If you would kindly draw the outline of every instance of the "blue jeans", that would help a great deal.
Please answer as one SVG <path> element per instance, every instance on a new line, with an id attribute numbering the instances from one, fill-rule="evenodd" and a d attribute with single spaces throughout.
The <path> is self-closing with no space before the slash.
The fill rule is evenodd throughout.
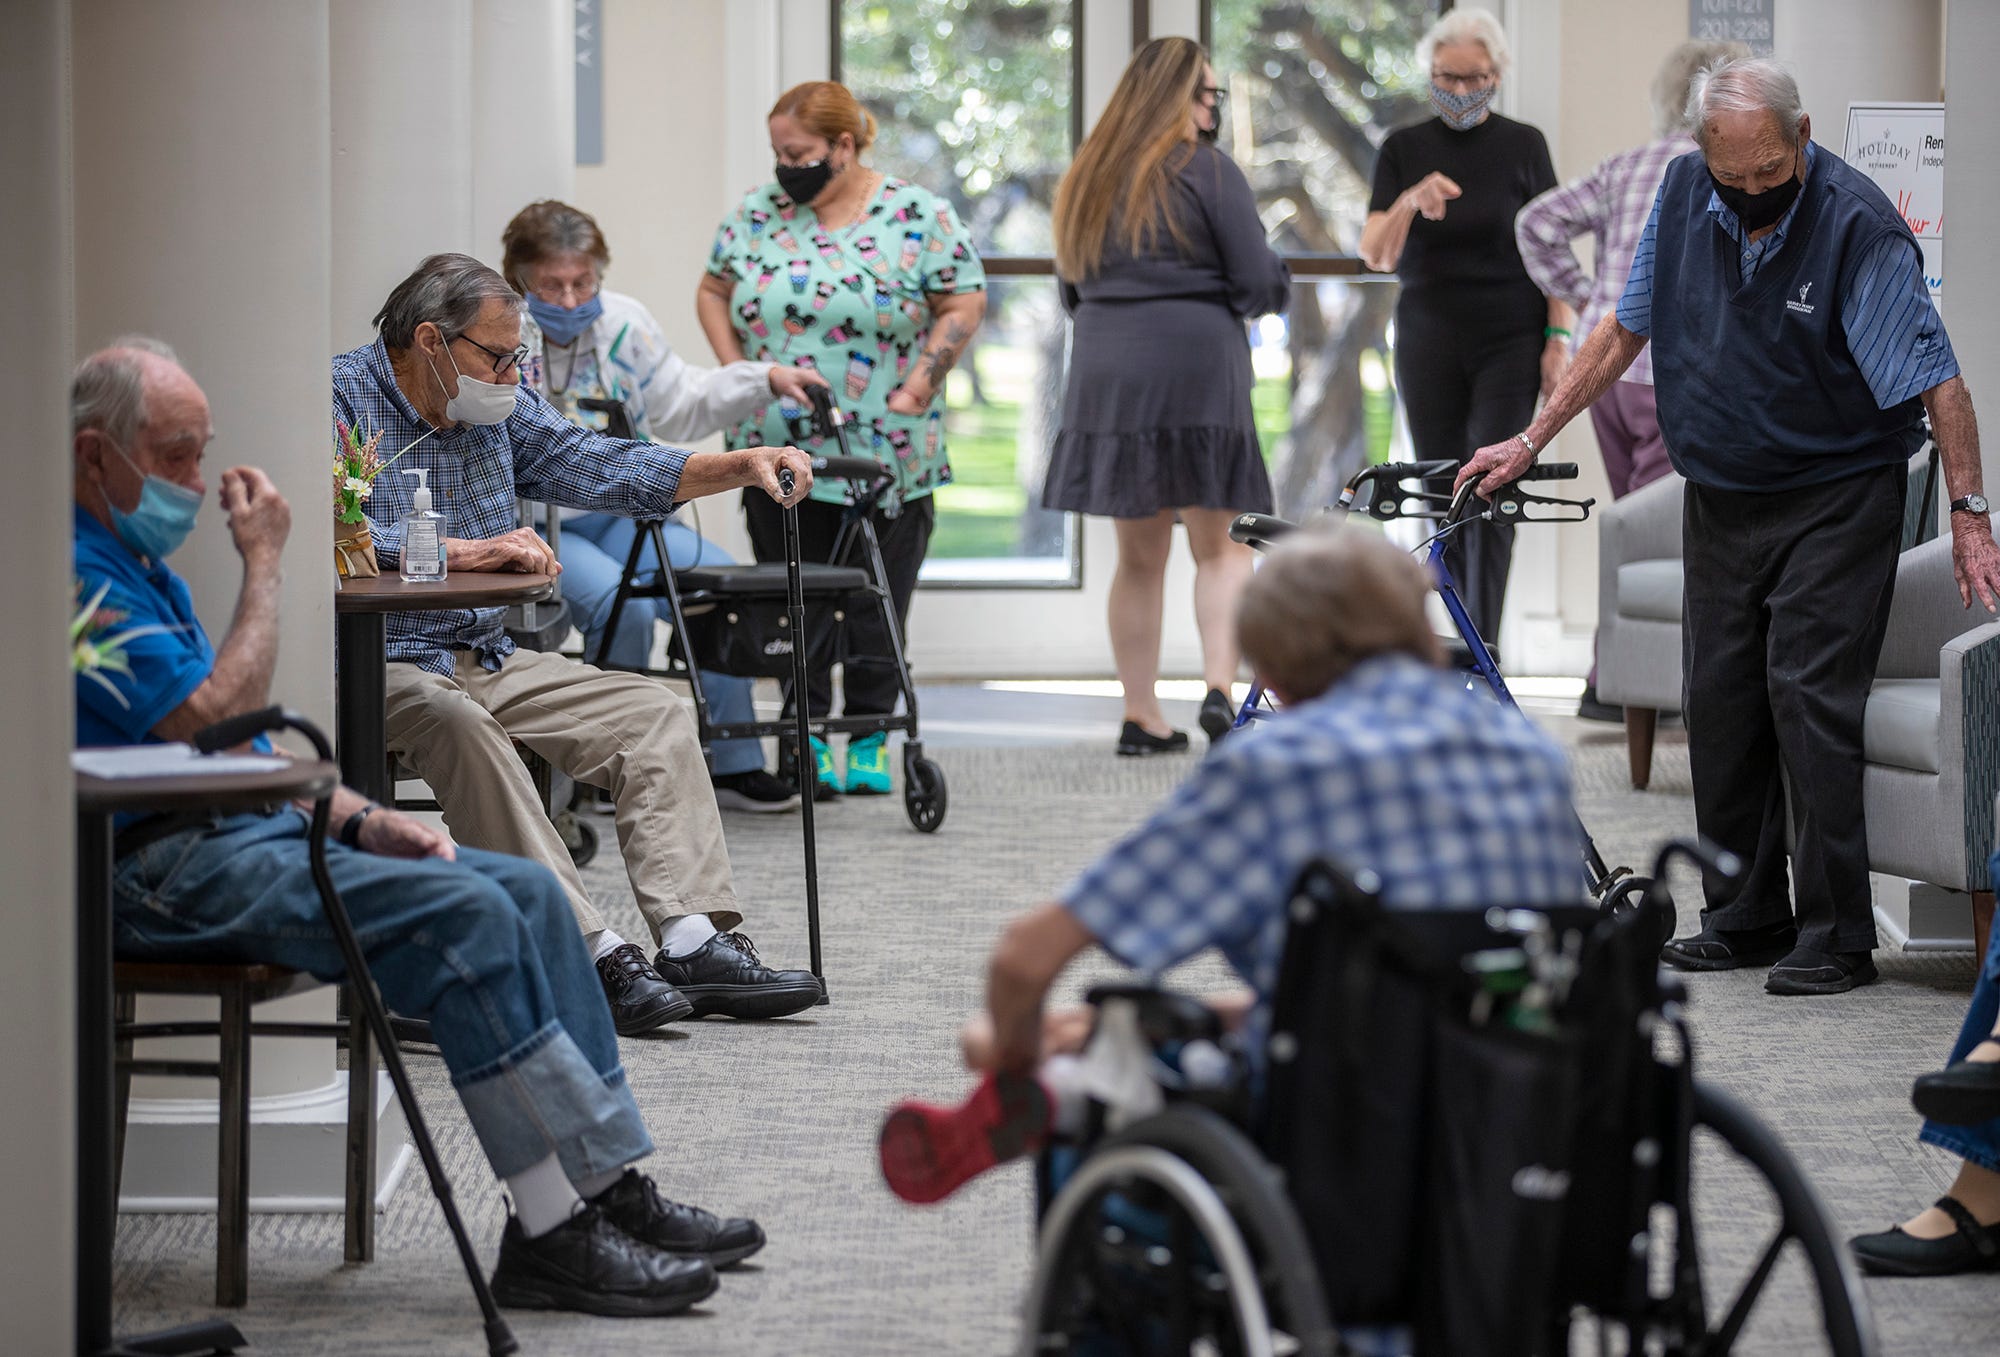
<path id="1" fill-rule="evenodd" d="M 635 520 L 611 514 L 595 513 L 562 521 L 558 557 L 564 569 L 561 587 L 585 636 L 584 660 L 594 662 L 637 529 Z M 649 660 L 656 621 L 671 619 L 665 600 L 630 599 L 623 608 L 606 659 L 608 667 L 638 670 Z M 746 723 L 755 720 L 752 679 L 704 670 L 700 671 L 710 724 Z M 663 523 L 663 535 L 672 566 L 682 570 L 695 565 L 735 564 L 728 554 L 676 520 Z M 739 774 L 764 767 L 764 754 L 755 738 L 713 741 L 710 753 L 715 775 Z M 649 545 L 642 556 L 640 583 L 657 577 L 658 563 Z"/>
<path id="2" fill-rule="evenodd" d="M 566 899 L 553 873 L 525 859 L 460 847 L 457 861 L 393 859 L 328 844 L 328 865 L 385 1002 L 398 1014 L 428 1020 L 473 1128 L 497 1176 L 510 1177 L 556 1153 L 572 1182 L 619 1167 L 650 1153 L 651 1141 L 624 1077 L 608 1006 Z M 114 936 L 118 956 L 138 960 L 230 960 L 284 965 L 332 982 L 344 978 L 344 962 L 310 875 L 304 813 L 288 808 L 269 814 L 241 814 L 164 838 L 119 859 L 114 882 Z"/>
<path id="3" fill-rule="evenodd" d="M 2000 1013 L 2000 927 L 1995 927 L 1960 1031 L 1947 1063 L 1963 1060 L 1974 1047 L 1991 1036 Z M 1987 1171 L 2000 1173 L 2000 1117 L 1970 1126 L 1942 1126 L 1927 1120 L 1920 1133 L 1920 1140 L 1943 1149 Z M 2000 851 L 1989 862 L 1989 873 L 2000 873 Z"/>

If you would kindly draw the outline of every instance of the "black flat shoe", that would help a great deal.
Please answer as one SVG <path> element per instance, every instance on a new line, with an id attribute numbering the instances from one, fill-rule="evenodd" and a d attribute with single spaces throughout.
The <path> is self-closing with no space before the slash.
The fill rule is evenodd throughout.
<path id="1" fill-rule="evenodd" d="M 1692 971 L 1718 971 L 1772 964 L 1792 952 L 1796 942 L 1796 930 L 1791 923 L 1753 930 L 1726 930 L 1707 928 L 1692 936 L 1668 941 L 1661 950 L 1660 961 L 1676 969 Z"/>
<path id="2" fill-rule="evenodd" d="M 1209 689 L 1201 707 L 1198 720 L 1211 745 L 1221 742 L 1232 730 L 1236 712 L 1229 695 L 1220 689 Z"/>
<path id="3" fill-rule="evenodd" d="M 1623 707 L 1605 703 L 1599 699 L 1594 685 L 1587 685 L 1580 699 L 1577 715 L 1579 719 L 1607 723 L 1622 723 L 1624 718 Z"/>
<path id="4" fill-rule="evenodd" d="M 722 1218 L 704 1209 L 667 1200 L 660 1195 L 652 1179 L 629 1167 L 618 1181 L 590 1201 L 622 1232 L 665 1253 L 702 1257 L 716 1269 L 729 1267 L 760 1251 L 767 1239 L 757 1222 L 744 1218 Z"/>
<path id="5" fill-rule="evenodd" d="M 1830 953 L 1799 946 L 1771 967 L 1765 983 L 1766 993 L 1791 996 L 1839 994 L 1871 983 L 1879 977 L 1869 952 Z"/>
<path id="6" fill-rule="evenodd" d="M 1893 1276 L 1942 1276 L 1968 1272 L 2000 1270 L 2000 1225 L 1981 1226 L 1964 1205 L 1946 1195 L 1934 1204 L 1952 1218 L 1957 1228 L 1952 1234 L 1936 1239 L 1919 1239 L 1896 1226 L 1879 1233 L 1854 1237 L 1849 1246 L 1864 1272 Z"/>
<path id="7" fill-rule="evenodd" d="M 507 1221 L 490 1287 L 496 1303 L 505 1308 L 573 1311 L 613 1317 L 665 1316 L 685 1309 L 712 1294 L 720 1284 L 715 1270 L 704 1258 L 670 1254 L 624 1233 L 601 1210 L 586 1204 L 574 1217 L 542 1235 L 527 1238 L 516 1216 Z"/>
<path id="8" fill-rule="evenodd" d="M 1155 754 L 1184 752 L 1190 747 L 1187 732 L 1173 729 L 1168 736 L 1155 736 L 1135 722 L 1127 721 L 1123 724 L 1116 746 L 1117 753 L 1122 756 L 1142 756 Z"/>
<path id="9" fill-rule="evenodd" d="M 1916 1109 L 1929 1120 L 1946 1125 L 1976 1125 L 2000 1116 L 2000 1062 L 1961 1060 L 1943 1070 L 1924 1074 L 1914 1080 L 1912 1102 Z"/>
<path id="10" fill-rule="evenodd" d="M 637 1036 L 673 1021 L 693 1015 L 694 1005 L 659 974 L 638 945 L 625 942 L 595 963 L 614 1021 L 614 1028 L 620 1036 Z"/>
<path id="11" fill-rule="evenodd" d="M 690 955 L 671 959 L 663 950 L 653 958 L 656 970 L 691 1002 L 693 1016 L 717 1015 L 741 1019 L 770 1019 L 793 1015 L 815 1005 L 823 995 L 819 979 L 807 970 L 774 970 L 762 964 L 749 940 L 740 933 L 719 933 Z"/>

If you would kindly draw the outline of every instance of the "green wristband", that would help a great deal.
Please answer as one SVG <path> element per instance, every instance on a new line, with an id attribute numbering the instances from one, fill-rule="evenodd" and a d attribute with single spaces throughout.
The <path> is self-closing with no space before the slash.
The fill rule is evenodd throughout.
<path id="1" fill-rule="evenodd" d="M 1553 326 L 1546 326 L 1544 332 L 1545 339 L 1559 337 L 1565 339 L 1571 338 L 1572 333 L 1569 329 Z"/>

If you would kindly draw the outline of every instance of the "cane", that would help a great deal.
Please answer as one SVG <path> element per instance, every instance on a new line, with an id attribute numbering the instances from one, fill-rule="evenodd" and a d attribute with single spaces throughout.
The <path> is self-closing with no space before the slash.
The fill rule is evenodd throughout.
<path id="1" fill-rule="evenodd" d="M 517 1352 L 519 1347 L 493 1298 L 458 1211 L 450 1185 L 413 1092 L 383 1000 L 374 983 L 348 913 L 335 888 L 326 864 L 325 843 L 332 795 L 315 800 L 309 833 L 310 870 L 345 963 L 348 985 L 362 1009 L 395 1090 L 409 1130 L 456 1245 L 484 1319 L 489 1355 L 499 1357 Z M 320 760 L 332 762 L 331 743 L 315 725 L 297 713 L 275 706 L 217 722 L 194 735 L 195 747 L 203 754 L 237 746 L 267 731 L 289 727 L 302 733 L 314 746 Z M 372 1076 L 369 1070 L 350 1071 L 350 1078 Z"/>
<path id="2" fill-rule="evenodd" d="M 816 854 L 815 801 L 817 786 L 817 763 L 811 748 L 811 722 L 807 699 L 808 667 L 801 557 L 802 553 L 797 505 L 788 505 L 782 509 L 787 567 L 787 605 L 792 640 L 795 767 L 799 769 L 810 969 L 819 982 L 821 1005 L 829 1002 L 822 957 Z M 790 468 L 781 466 L 778 471 L 780 494 L 789 499 L 797 482 Z"/>

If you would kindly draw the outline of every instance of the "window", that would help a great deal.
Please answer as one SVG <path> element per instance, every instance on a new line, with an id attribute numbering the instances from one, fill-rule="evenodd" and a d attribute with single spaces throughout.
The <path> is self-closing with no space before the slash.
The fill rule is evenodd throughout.
<path id="1" fill-rule="evenodd" d="M 983 327 L 945 386 L 954 481 L 936 492 L 938 519 L 923 577 L 928 585 L 1074 584 L 1079 574 L 1076 525 L 1067 516 L 1040 509 L 1040 487 L 1063 389 L 1066 326 L 1053 283 L 1051 212 L 1054 193 L 1080 132 L 1080 48 L 1076 0 L 834 0 L 834 75 L 870 109 L 879 124 L 871 164 L 947 198 L 971 230 L 988 272 L 988 310 Z"/>

